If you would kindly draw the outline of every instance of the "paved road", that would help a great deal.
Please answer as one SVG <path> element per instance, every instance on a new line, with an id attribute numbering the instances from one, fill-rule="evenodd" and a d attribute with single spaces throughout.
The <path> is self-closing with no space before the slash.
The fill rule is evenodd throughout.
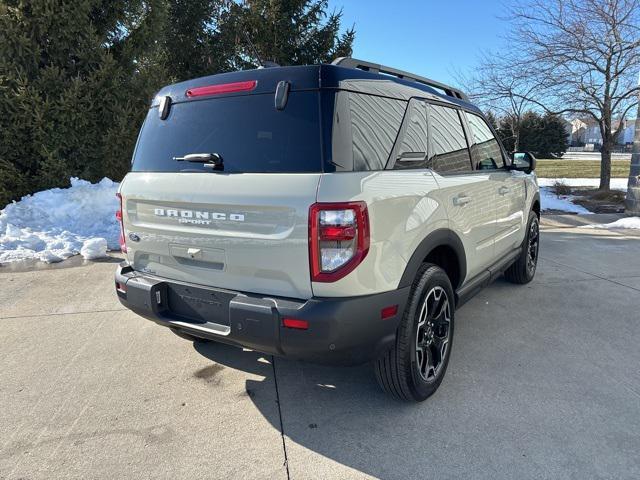
<path id="1" fill-rule="evenodd" d="M 549 218 L 542 239 L 542 260 L 535 282 L 520 288 L 499 280 L 458 311 L 455 341 L 449 371 L 438 393 L 420 406 L 398 403 L 380 394 L 369 368 L 327 368 L 267 357 L 222 345 L 187 342 L 121 308 L 113 293 L 112 272 L 116 264 L 70 262 L 59 268 L 25 272 L 0 271 L 0 478 L 265 478 L 488 478 L 640 478 L 640 236 L 567 227 L 565 218 Z M 573 223 L 585 222 L 572 216 Z"/>

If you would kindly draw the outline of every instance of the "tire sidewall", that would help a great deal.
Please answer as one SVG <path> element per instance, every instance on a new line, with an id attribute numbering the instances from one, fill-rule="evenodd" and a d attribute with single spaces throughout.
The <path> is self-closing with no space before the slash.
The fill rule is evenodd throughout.
<path id="1" fill-rule="evenodd" d="M 448 277 L 444 271 L 437 266 L 431 265 L 423 273 L 421 278 L 413 292 L 407 318 L 411 323 L 411 328 L 407 328 L 405 333 L 409 337 L 404 339 L 409 345 L 408 351 L 411 381 L 409 386 L 416 400 L 423 400 L 435 392 L 444 378 L 450 358 L 454 334 L 455 316 L 455 300 L 453 290 Z M 415 344 L 420 310 L 428 292 L 437 285 L 443 288 L 447 296 L 450 305 L 451 317 L 449 328 L 449 337 L 448 346 L 443 365 L 435 379 L 429 382 L 425 381 L 419 373 L 417 367 Z"/>

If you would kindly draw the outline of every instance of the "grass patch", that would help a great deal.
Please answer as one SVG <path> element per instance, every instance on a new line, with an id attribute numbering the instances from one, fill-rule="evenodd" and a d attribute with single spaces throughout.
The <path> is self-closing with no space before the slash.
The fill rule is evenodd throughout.
<path id="1" fill-rule="evenodd" d="M 536 170 L 537 176 L 541 178 L 600 178 L 600 161 L 584 160 L 541 159 L 537 161 Z M 627 178 L 629 174 L 630 164 L 630 160 L 612 160 L 612 167 L 611 178 Z"/>

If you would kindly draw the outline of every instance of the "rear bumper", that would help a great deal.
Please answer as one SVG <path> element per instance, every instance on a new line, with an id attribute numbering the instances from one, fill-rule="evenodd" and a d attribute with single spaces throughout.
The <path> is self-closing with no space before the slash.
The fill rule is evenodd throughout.
<path id="1" fill-rule="evenodd" d="M 270 354 L 319 363 L 353 365 L 364 363 L 377 357 L 395 342 L 396 330 L 407 300 L 410 287 L 368 296 L 301 300 L 266 296 L 206 287 L 151 276 L 134 271 L 128 264 L 122 263 L 116 270 L 115 282 L 124 288 L 116 290 L 121 303 L 136 313 L 161 325 L 177 329 L 194 336 L 231 344 Z M 192 304 L 194 311 L 204 308 L 208 313 L 197 320 L 176 314 L 169 304 L 177 288 L 181 292 L 193 290 L 208 295 L 204 301 L 184 294 L 179 298 Z M 304 330 L 283 327 L 283 318 L 293 318 L 308 322 L 308 328 Z M 381 310 L 397 304 L 397 314 L 382 320 Z"/>

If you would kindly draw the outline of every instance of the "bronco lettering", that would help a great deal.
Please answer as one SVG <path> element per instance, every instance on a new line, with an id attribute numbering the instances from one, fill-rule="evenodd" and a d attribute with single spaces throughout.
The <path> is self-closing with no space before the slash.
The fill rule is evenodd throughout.
<path id="1" fill-rule="evenodd" d="M 212 220 L 221 221 L 245 222 L 245 214 L 234 213 L 226 214 L 226 213 L 202 211 L 190 210 L 180 210 L 174 209 L 154 208 L 154 215 L 162 217 L 176 217 L 180 223 L 186 223 L 206 225 L 210 225 Z"/>

